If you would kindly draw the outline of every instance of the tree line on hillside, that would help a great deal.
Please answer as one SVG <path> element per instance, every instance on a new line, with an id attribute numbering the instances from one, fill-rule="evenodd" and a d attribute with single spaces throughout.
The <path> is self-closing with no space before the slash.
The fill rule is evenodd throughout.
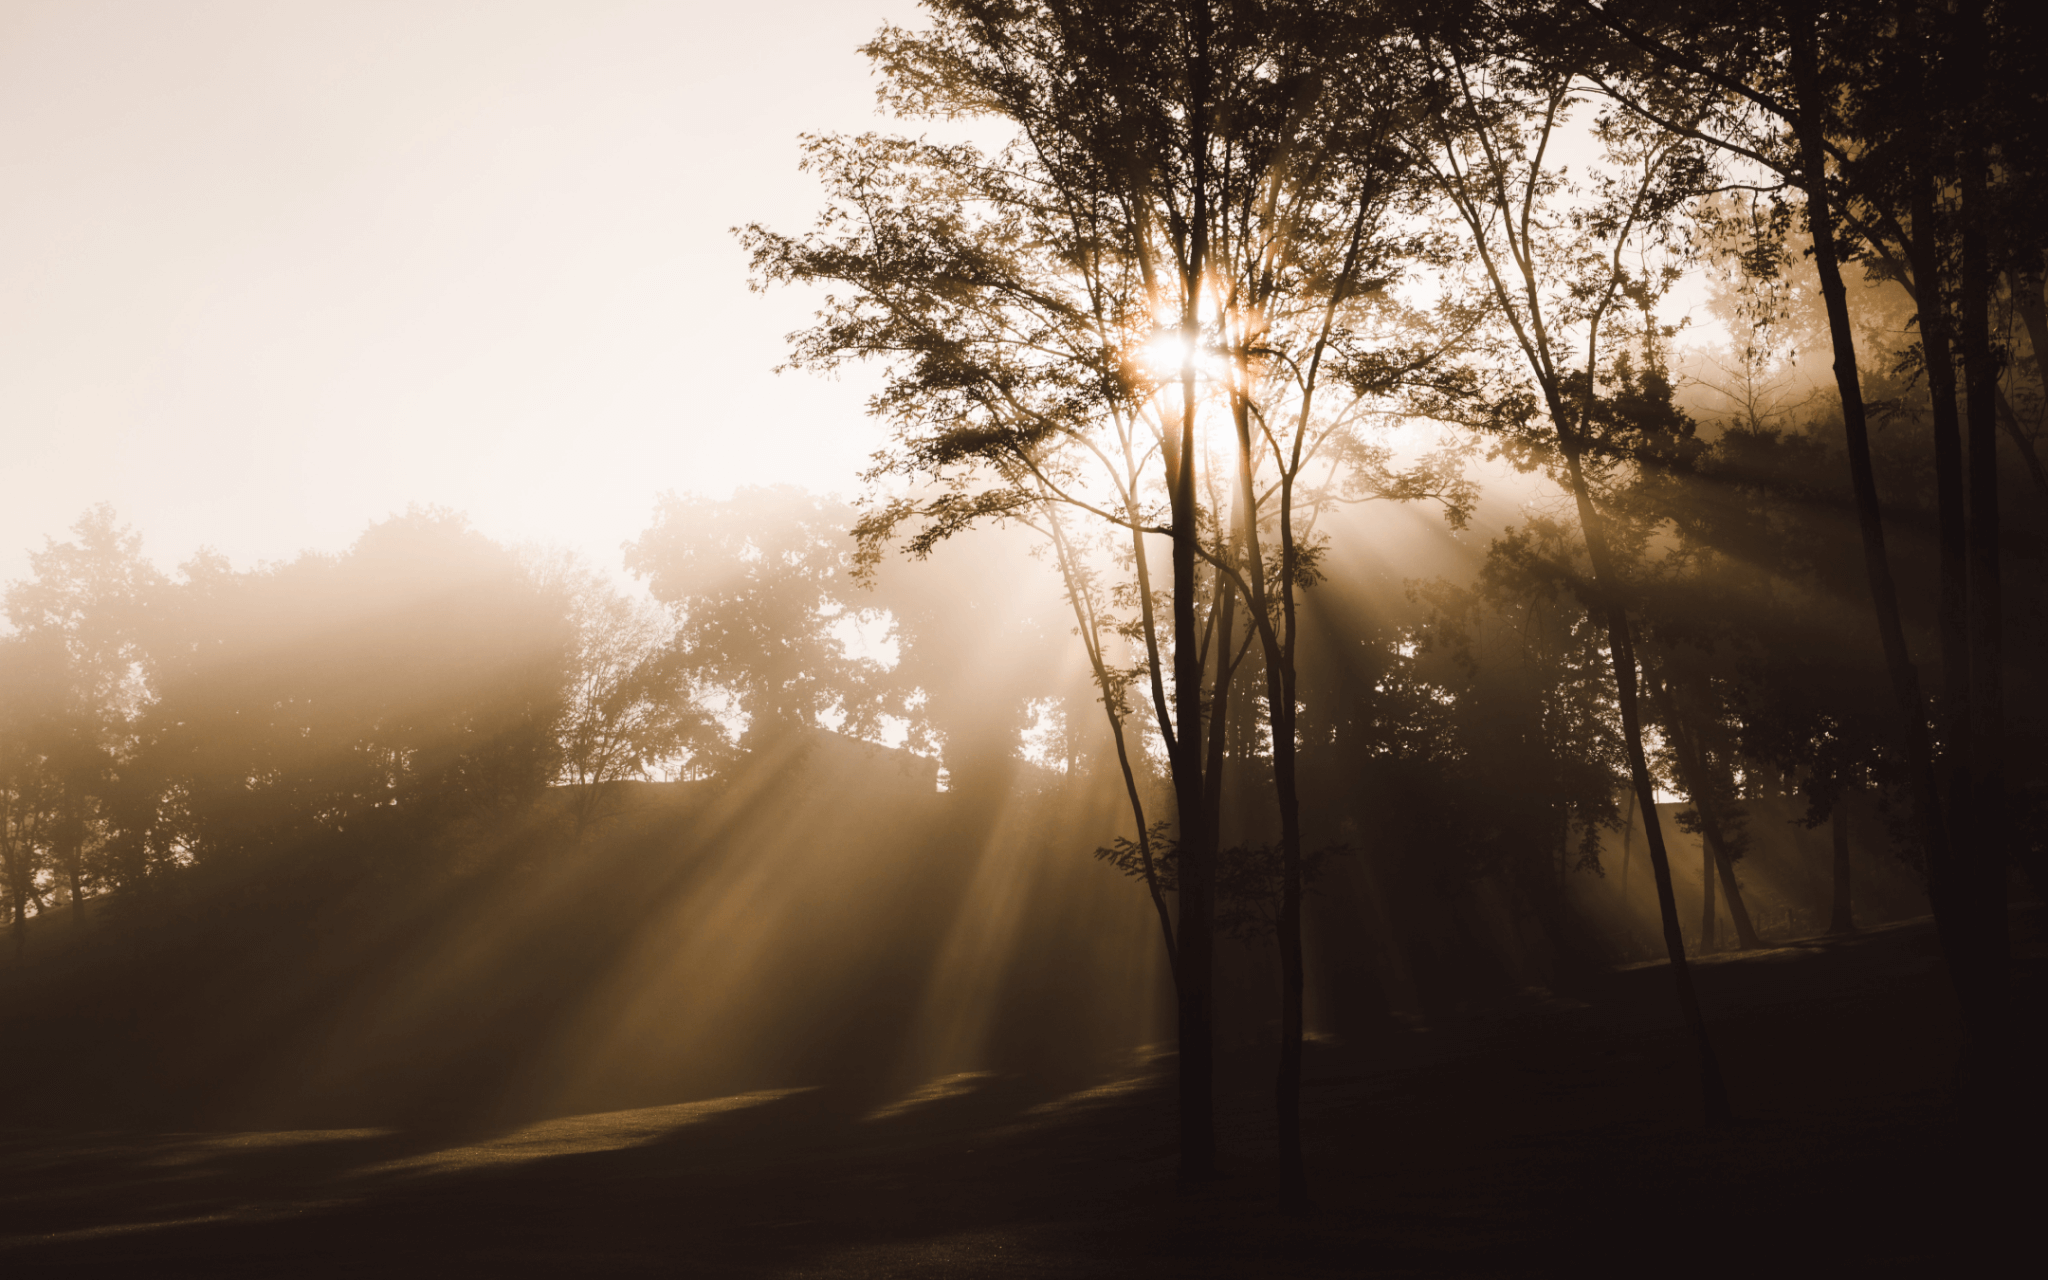
<path id="1" fill-rule="evenodd" d="M 1560 502 L 1494 542 L 1476 595 L 1447 600 L 1437 639 L 1455 643 L 1478 614 L 1554 622 L 1560 681 L 1523 711 L 1524 732 L 1565 735 L 1582 786 L 1548 794 L 1556 828 L 1590 834 L 1626 804 L 1643 817 L 1675 996 L 1696 1045 L 1706 1121 L 1727 1120 L 1727 1089 L 1692 986 L 1656 797 L 1660 761 L 1685 794 L 1742 942 L 1755 941 L 1733 865 L 1743 846 L 1738 797 L 1766 776 L 1805 790 L 1820 821 L 1848 788 L 1883 787 L 1912 838 L 1964 1015 L 1960 1098 L 1989 1116 L 2005 1076 L 2005 898 L 2033 790 L 2031 695 L 2006 647 L 2035 637 L 2033 583 L 2002 571 L 2033 535 L 2012 494 L 2039 499 L 2041 242 L 2022 215 L 2041 176 L 2038 50 L 2021 7 L 1986 3 L 1389 3 L 1199 0 L 1130 4 L 932 0 L 926 29 L 886 28 L 868 47 L 884 107 L 920 128 L 968 117 L 1000 128 L 999 145 L 876 133 L 808 139 L 806 157 L 830 201 L 810 232 L 745 229 L 758 282 L 825 288 L 817 325 L 792 337 L 799 367 L 875 361 L 886 378 L 871 407 L 894 426 L 861 530 L 870 565 L 899 539 L 914 556 L 980 523 L 1036 527 L 1061 561 L 1113 734 L 1142 722 L 1169 762 L 1173 820 L 1155 829 L 1131 786 L 1134 835 L 1115 855 L 1150 887 L 1178 988 L 1182 1174 L 1193 1181 L 1213 1170 L 1211 975 L 1224 886 L 1246 859 L 1271 861 L 1281 973 L 1277 1095 L 1283 1201 L 1305 1203 L 1298 1116 L 1303 1017 L 1301 904 L 1311 857 L 1301 770 L 1319 708 L 1303 697 L 1303 600 L 1323 576 L 1330 510 L 1351 502 L 1431 500 L 1464 519 L 1457 455 L 1473 443 L 1553 482 Z M 1667 295 L 1704 262 L 1722 264 L 1733 293 L 1730 386 L 1746 411 L 1704 421 L 1677 398 Z M 1833 385 L 1798 409 L 1770 401 L 1797 313 L 1817 301 Z M 1223 844 L 1234 728 L 1270 787 L 1258 849 Z M 1859 327 L 1845 269 L 1909 297 L 1905 329 Z M 1445 424 L 1447 447 L 1413 448 L 1415 420 Z"/>

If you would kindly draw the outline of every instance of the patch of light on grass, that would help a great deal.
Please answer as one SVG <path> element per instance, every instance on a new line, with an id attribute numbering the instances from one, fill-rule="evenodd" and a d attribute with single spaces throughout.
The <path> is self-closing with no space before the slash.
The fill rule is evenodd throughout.
<path id="1" fill-rule="evenodd" d="M 1154 1082 L 1155 1077 L 1140 1076 L 1121 1079 L 1065 1095 L 1030 1107 L 1025 1114 L 1032 1116 L 1054 1115 L 1136 1093 Z"/>
<path id="2" fill-rule="evenodd" d="M 282 1149 L 322 1144 L 372 1140 L 391 1136 L 398 1131 L 389 1129 L 367 1128 L 362 1129 L 312 1130 L 232 1133 L 184 1141 L 145 1163 L 150 1167 L 169 1169 L 204 1163 L 224 1153 Z"/>
<path id="3" fill-rule="evenodd" d="M 864 1117 L 864 1121 L 873 1122 L 889 1119 L 935 1102 L 972 1093 L 981 1087 L 985 1081 L 993 1077 L 993 1072 L 971 1071 L 951 1074 L 931 1081 L 898 1100 L 878 1108 Z"/>
<path id="4" fill-rule="evenodd" d="M 561 1118 L 526 1126 L 494 1139 L 367 1166 L 357 1172 L 361 1176 L 392 1175 L 430 1176 L 577 1154 L 626 1149 L 654 1143 L 687 1126 L 719 1114 L 756 1107 L 811 1090 L 803 1088 L 760 1091 L 697 1102 Z"/>

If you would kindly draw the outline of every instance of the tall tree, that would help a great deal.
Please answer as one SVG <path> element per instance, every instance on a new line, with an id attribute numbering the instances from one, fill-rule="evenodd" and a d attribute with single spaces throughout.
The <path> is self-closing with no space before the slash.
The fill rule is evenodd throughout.
<path id="1" fill-rule="evenodd" d="M 1444 450 L 1405 466 L 1367 424 L 1390 417 L 1398 396 L 1419 384 L 1426 401 L 1448 381 L 1445 354 L 1465 337 L 1458 315 L 1417 316 L 1393 299 L 1413 267 L 1439 256 L 1429 238 L 1409 228 L 1417 191 L 1398 141 L 1418 103 L 1415 62 L 1371 8 L 1303 5 L 1269 7 L 1256 49 L 1262 68 L 1232 100 L 1210 251 L 1218 322 L 1213 340 L 1235 444 L 1233 552 L 1222 568 L 1242 598 L 1263 658 L 1266 716 L 1279 829 L 1279 900 L 1274 922 L 1281 967 L 1280 1061 L 1276 1082 L 1282 1197 L 1293 1205 L 1307 1199 L 1298 1128 L 1305 982 L 1302 947 L 1303 817 L 1298 761 L 1299 593 L 1320 577 L 1317 517 L 1340 500 L 1433 498 L 1444 504 L 1455 528 L 1463 523 L 1473 497 L 1456 451 Z"/>
<path id="2" fill-rule="evenodd" d="M 835 201 L 812 235 L 796 239 L 753 227 L 746 234 L 761 280 L 850 286 L 796 342 L 796 363 L 818 367 L 869 357 L 891 368 L 874 410 L 895 420 L 899 439 L 870 479 L 893 487 L 862 524 L 873 553 L 902 529 L 914 554 L 981 520 L 1036 517 L 1047 501 L 1115 528 L 1126 541 L 1152 716 L 1175 789 L 1178 922 L 1173 932 L 1179 1002 L 1183 1174 L 1205 1178 L 1213 1165 L 1211 995 L 1217 836 L 1234 677 L 1248 645 L 1286 662 L 1286 563 L 1308 574 L 1312 541 L 1285 530 L 1277 560 L 1258 549 L 1261 522 L 1276 527 L 1309 501 L 1306 468 L 1353 463 L 1355 389 L 1326 409 L 1304 392 L 1365 346 L 1349 327 L 1380 287 L 1394 157 L 1373 147 L 1371 49 L 1348 40 L 1356 15 L 1336 4 L 948 3 L 935 3 L 930 31 L 888 30 L 868 48 L 884 75 L 883 100 L 905 118 L 983 117 L 1012 131 L 1000 150 L 873 137 L 813 139 L 809 160 Z M 1168 572 L 1155 584 L 1154 549 L 1163 539 Z M 1267 691 L 1275 715 L 1291 717 L 1287 697 Z M 1377 371 L 1386 382 L 1401 363 L 1390 356 Z"/>
<path id="3" fill-rule="evenodd" d="M 1045 495 L 1120 528 L 1129 540 L 1152 711 L 1174 784 L 1181 869 L 1176 930 L 1182 1176 L 1201 1180 L 1214 1168 L 1212 1016 L 1215 743 L 1206 740 L 1207 670 L 1223 671 L 1236 638 L 1219 632 L 1234 598 L 1205 584 L 1202 552 L 1218 520 L 1204 504 L 1208 443 L 1201 429 L 1196 357 L 1215 311 L 1209 276 L 1217 90 L 1214 17 L 1209 4 L 1017 4 L 934 3 L 928 31 L 885 30 L 866 50 L 883 74 L 883 101 L 905 119 L 992 119 L 1013 132 L 1001 149 L 883 137 L 811 139 L 807 164 L 824 178 L 833 204 L 810 235 L 796 239 L 753 227 L 745 233 L 761 280 L 851 285 L 796 342 L 795 363 L 817 368 L 869 357 L 889 364 L 888 381 L 872 407 L 895 422 L 899 441 L 870 479 L 906 486 L 869 513 L 861 528 L 871 558 L 905 525 L 914 553 L 978 522 L 1034 511 Z M 1163 592 L 1154 583 L 1151 540 L 1164 538 L 1169 565 Z"/>
<path id="4" fill-rule="evenodd" d="M 1506 417 L 1549 424 L 1542 448 L 1573 499 L 1588 564 L 1589 605 L 1604 622 L 1632 783 L 1645 824 L 1676 997 L 1698 1052 L 1703 1113 L 1711 1126 L 1728 1121 L 1728 1103 L 1720 1068 L 1692 986 L 1643 739 L 1635 639 L 1628 608 L 1628 590 L 1588 471 L 1626 460 L 1637 444 L 1630 415 L 1602 411 L 1603 387 L 1615 390 L 1633 336 L 1638 358 L 1649 360 L 1656 337 L 1651 305 L 1675 276 L 1671 217 L 1707 184 L 1700 149 L 1666 130 L 1604 116 L 1594 128 L 1611 165 L 1577 207 L 1566 209 L 1557 147 L 1584 84 L 1572 59 L 1519 63 L 1489 54 L 1487 43 L 1503 34 L 1481 19 L 1421 33 L 1434 68 L 1440 107 L 1413 136 L 1417 156 L 1469 235 L 1483 288 L 1501 316 L 1509 358 L 1525 366 L 1534 390 L 1508 400 Z M 1627 332 L 1632 305 L 1644 319 L 1635 335 Z"/>

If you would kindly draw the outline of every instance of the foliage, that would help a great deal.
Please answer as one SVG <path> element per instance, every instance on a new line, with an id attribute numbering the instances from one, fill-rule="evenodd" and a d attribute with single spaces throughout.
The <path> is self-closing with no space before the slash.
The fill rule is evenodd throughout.
<path id="1" fill-rule="evenodd" d="M 893 686 L 885 667 L 871 656 L 849 652 L 843 627 L 864 625 L 885 631 L 889 620 L 863 603 L 855 588 L 851 512 L 840 504 L 785 486 L 742 490 L 724 503 L 672 494 L 660 500 L 652 526 L 626 548 L 626 565 L 673 614 L 674 630 L 665 664 L 668 678 L 683 681 L 706 706 L 724 701 L 729 715 L 744 724 L 740 744 L 750 750 L 819 727 L 821 716 L 837 717 L 843 732 L 868 739 L 879 735 L 882 716 L 902 708 L 904 691 Z"/>

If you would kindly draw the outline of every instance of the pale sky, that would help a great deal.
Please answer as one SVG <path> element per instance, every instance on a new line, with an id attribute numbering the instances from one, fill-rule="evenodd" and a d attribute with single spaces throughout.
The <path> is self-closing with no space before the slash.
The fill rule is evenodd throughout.
<path id="1" fill-rule="evenodd" d="M 166 569 L 210 545 L 241 565 L 345 546 L 371 521 L 416 503 L 452 506 L 499 540 L 570 545 L 612 571 L 663 489 L 723 494 L 739 484 L 785 481 L 849 495 L 881 432 L 861 412 L 868 382 L 772 372 L 813 302 L 796 293 L 750 294 L 732 225 L 754 220 L 800 230 L 821 203 L 817 187 L 797 170 L 799 132 L 878 127 L 868 66 L 855 50 L 886 19 L 916 22 L 913 0 L 213 0 L 0 0 L 0 467 L 0 582 L 26 574 L 25 552 L 99 502 L 111 502 Z"/>

